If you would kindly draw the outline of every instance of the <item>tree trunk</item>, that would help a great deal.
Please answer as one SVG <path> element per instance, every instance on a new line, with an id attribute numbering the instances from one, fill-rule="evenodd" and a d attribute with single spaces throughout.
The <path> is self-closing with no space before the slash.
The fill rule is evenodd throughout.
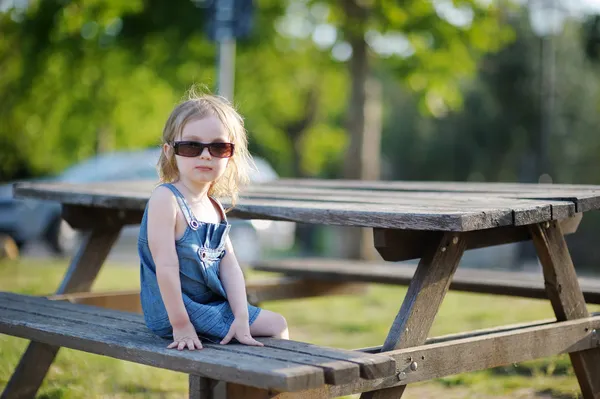
<path id="1" fill-rule="evenodd" d="M 347 106 L 347 128 L 350 138 L 350 144 L 346 154 L 343 177 L 347 179 L 376 180 L 380 178 L 380 152 L 382 113 L 381 87 L 380 82 L 371 75 L 368 50 L 368 45 L 365 40 L 365 34 L 368 10 L 358 5 L 353 1 L 344 1 L 344 8 L 346 15 L 346 37 L 352 48 L 352 56 L 349 61 L 348 65 L 351 78 L 351 92 L 349 102 Z M 372 229 L 349 229 L 345 232 L 344 247 L 345 257 L 356 259 L 367 259 L 377 257 L 373 246 Z"/>

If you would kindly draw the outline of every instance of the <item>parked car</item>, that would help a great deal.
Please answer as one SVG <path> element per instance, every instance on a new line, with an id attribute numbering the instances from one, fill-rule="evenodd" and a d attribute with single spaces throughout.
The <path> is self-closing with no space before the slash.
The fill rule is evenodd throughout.
<path id="1" fill-rule="evenodd" d="M 61 217 L 61 206 L 57 202 L 28 199 L 14 199 L 12 193 L 12 183 L 0 186 L 0 232 L 10 235 L 20 248 L 35 240 L 44 241 L 55 254 L 71 254 L 78 244 L 79 233 L 71 228 Z M 67 169 L 58 176 L 41 180 L 45 181 L 75 183 L 85 183 L 109 181 L 148 180 L 158 181 L 156 165 L 161 150 L 153 148 L 139 151 L 121 151 L 102 154 L 91 158 Z M 265 251 L 289 249 L 294 244 L 295 223 L 275 221 L 230 219 L 232 226 L 230 234 L 236 253 L 241 262 L 252 261 L 263 255 Z M 271 166 L 262 158 L 254 157 L 257 168 L 251 175 L 251 181 L 256 182 L 273 180 L 279 177 Z M 137 235 L 138 227 L 126 228 L 122 234 Z"/>

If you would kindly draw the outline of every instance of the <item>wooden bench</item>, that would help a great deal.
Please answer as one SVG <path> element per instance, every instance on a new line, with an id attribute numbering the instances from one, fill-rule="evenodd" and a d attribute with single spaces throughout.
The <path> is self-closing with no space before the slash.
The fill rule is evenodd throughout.
<path id="1" fill-rule="evenodd" d="M 260 260 L 249 265 L 253 270 L 281 273 L 287 276 L 325 282 L 335 282 L 374 283 L 400 285 L 409 285 L 417 266 L 380 261 L 363 261 L 322 258 L 281 258 L 283 259 Z M 458 268 L 454 275 L 450 286 L 450 290 L 468 292 L 534 298 L 548 298 L 544 283 L 542 272 L 538 273 Z M 592 278 L 578 278 L 586 303 L 600 304 L 600 279 Z"/>
<path id="2" fill-rule="evenodd" d="M 360 283 L 325 281 L 318 279 L 309 279 L 284 276 L 280 277 L 271 277 L 248 280 L 246 286 L 248 302 L 258 306 L 263 302 L 287 299 L 292 299 L 330 295 L 352 295 L 364 293 L 364 284 Z M 129 290 L 97 292 L 80 292 L 51 295 L 48 299 L 95 306 L 122 311 L 142 313 L 139 289 Z"/>
<path id="3" fill-rule="evenodd" d="M 600 347 L 600 314 L 592 314 L 588 317 L 570 321 L 543 320 L 430 338 L 421 345 L 380 353 L 382 346 L 370 347 L 352 351 L 319 346 L 301 342 L 268 338 L 259 338 L 265 347 L 253 347 L 236 344 L 223 345 L 204 343 L 205 349 L 198 351 L 179 351 L 166 348 L 168 341 L 158 338 L 147 330 L 141 315 L 137 314 L 60 301 L 54 301 L 39 297 L 2 292 L 0 296 L 0 333 L 23 338 L 53 347 L 64 347 L 189 374 L 189 397 L 199 399 L 223 397 L 237 399 L 324 399 L 411 383 L 563 353 L 571 353 Z M 460 353 L 461 362 L 456 361 L 456 353 Z"/>
<path id="4" fill-rule="evenodd" d="M 373 379 L 395 375 L 395 360 L 386 355 L 329 348 L 300 342 L 268 338 L 259 338 L 265 347 L 253 347 L 237 344 L 223 345 L 204 343 L 205 349 L 198 351 L 179 351 L 166 348 L 168 341 L 158 338 L 147 329 L 141 315 L 137 314 L 59 301 L 53 301 L 45 298 L 2 292 L 0 296 L 0 333 L 7 334 L 58 347 L 64 347 L 190 374 L 190 397 L 203 397 L 200 391 L 209 389 L 207 381 L 225 381 L 233 384 L 228 387 L 228 397 L 247 398 L 260 396 L 261 389 L 282 392 L 302 392 L 295 397 L 308 397 L 306 392 L 324 386 L 346 384 L 362 379 Z"/>

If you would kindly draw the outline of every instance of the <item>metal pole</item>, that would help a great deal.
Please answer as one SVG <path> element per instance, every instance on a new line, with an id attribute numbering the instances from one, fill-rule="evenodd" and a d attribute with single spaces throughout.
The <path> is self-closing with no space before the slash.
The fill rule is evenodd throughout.
<path id="1" fill-rule="evenodd" d="M 232 38 L 221 40 L 219 45 L 218 86 L 218 94 L 232 101 L 234 93 L 235 66 L 236 41 Z"/>
<path id="2" fill-rule="evenodd" d="M 218 71 L 218 94 L 232 101 L 234 92 L 235 59 L 236 43 L 233 30 L 234 10 L 234 0 L 217 0 L 215 20 L 216 26 L 216 39 L 219 44 L 217 69 Z"/>

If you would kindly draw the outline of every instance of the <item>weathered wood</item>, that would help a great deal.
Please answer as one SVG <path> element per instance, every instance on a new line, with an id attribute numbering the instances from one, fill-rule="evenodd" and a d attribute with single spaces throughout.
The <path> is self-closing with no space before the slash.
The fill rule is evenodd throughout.
<path id="1" fill-rule="evenodd" d="M 49 365 L 53 362 L 60 347 L 37 342 L 31 342 L 25 352 L 0 397 L 2 399 L 25 399 L 34 398 L 46 375 Z M 2 318 L 2 312 L 0 309 L 0 318 Z"/>
<path id="2" fill-rule="evenodd" d="M 139 290 L 128 290 L 126 291 L 90 292 L 85 292 L 69 294 L 55 295 L 49 296 L 48 299 L 58 301 L 67 301 L 76 304 L 81 304 L 128 312 L 142 313 L 140 298 L 140 294 Z"/>
<path id="3" fill-rule="evenodd" d="M 196 375 L 190 374 L 189 377 L 189 399 L 217 399 L 213 394 L 213 390 L 218 381 Z"/>
<path id="4" fill-rule="evenodd" d="M 98 220 L 102 221 L 103 228 L 121 228 L 122 226 L 140 224 L 143 216 L 143 211 L 135 209 L 121 209 L 99 208 L 77 205 L 67 205 L 62 206 L 62 218 L 69 223 L 69 225 L 75 229 L 80 229 L 84 230 L 98 228 Z"/>
<path id="5" fill-rule="evenodd" d="M 267 278 L 255 281 L 251 280 L 247 282 L 247 298 L 250 303 L 257 304 L 268 301 L 285 300 L 322 296 L 339 295 L 349 295 L 364 294 L 367 288 L 364 284 L 356 283 L 329 281 L 293 278 L 289 277 L 281 277 L 277 278 Z"/>
<path id="6" fill-rule="evenodd" d="M 395 369 L 395 362 L 386 355 L 388 354 L 379 355 L 369 358 L 362 354 L 357 356 L 358 351 L 350 351 L 333 348 L 314 345 L 306 343 L 300 343 L 290 340 L 282 340 L 270 338 L 260 339 L 266 347 L 277 348 L 298 353 L 312 353 L 316 352 L 322 357 L 337 360 L 341 360 L 356 364 L 360 366 L 360 377 L 366 379 L 373 379 L 392 375 Z"/>
<path id="7" fill-rule="evenodd" d="M 111 227 L 94 229 L 86 233 L 81 244 L 79 249 L 73 258 L 58 290 L 55 294 L 63 294 L 73 292 L 78 292 L 89 291 L 100 270 L 120 232 L 122 226 L 113 226 Z"/>
<path id="8" fill-rule="evenodd" d="M 408 285 L 413 277 L 415 270 L 414 265 L 395 264 L 373 261 L 360 261 L 316 258 L 310 258 L 292 259 L 279 259 L 261 260 L 251 265 L 255 270 L 279 273 L 303 279 L 330 281 L 340 282 L 345 281 L 350 282 L 373 283 L 395 285 Z M 472 269 L 459 269 L 455 272 L 449 290 L 467 292 L 544 299 L 548 297 L 541 274 L 525 272 Z M 590 278 L 581 278 L 580 282 L 586 303 L 595 304 L 600 304 L 600 279 Z"/>
<path id="9" fill-rule="evenodd" d="M 176 351 L 165 349 L 168 341 L 158 338 L 148 331 L 144 324 L 142 316 L 105 309 L 8 293 L 0 293 L 0 332 L 54 345 L 67 347 L 191 374 L 268 389 L 277 389 L 283 391 L 300 391 L 351 379 L 344 376 L 346 372 L 356 377 L 359 373 L 357 365 L 364 359 L 365 368 L 375 364 L 382 369 L 384 364 L 391 375 L 396 364 L 390 357 L 328 348 L 292 341 L 285 341 L 285 345 L 292 345 L 289 350 L 284 346 L 278 346 L 275 339 L 264 338 L 265 347 L 250 347 L 238 344 L 220 345 L 205 343 L 202 351 Z"/>
<path id="10" fill-rule="evenodd" d="M 374 236 L 374 244 L 377 250 L 384 260 L 393 261 L 402 261 L 416 259 L 420 258 L 424 252 L 426 247 L 435 237 L 436 232 L 426 231 L 387 229 L 374 228 L 373 232 Z M 465 232 L 465 238 L 467 242 L 467 250 L 475 249 L 511 243 L 532 240 L 527 226 L 505 226 L 478 231 Z M 558 221 L 563 229 L 564 234 L 571 234 L 576 231 L 581 221 L 583 214 L 578 214 L 569 218 Z"/>
<path id="11" fill-rule="evenodd" d="M 355 283 L 329 282 L 288 277 L 277 277 L 248 281 L 246 288 L 247 296 L 250 303 L 257 304 L 262 302 L 330 295 L 347 295 L 364 293 L 366 289 L 365 284 Z M 141 313 L 140 291 L 136 290 L 99 292 L 84 292 L 49 296 L 48 299 L 88 305 L 123 311 Z"/>
<path id="12" fill-rule="evenodd" d="M 78 251 L 74 257 L 60 286 L 56 293 L 61 294 L 86 291 L 90 289 L 113 244 L 118 237 L 121 227 L 116 225 L 102 229 L 97 229 L 86 233 Z M 47 345 L 40 343 L 30 343 L 15 370 L 3 393 L 3 399 L 19 398 L 18 392 L 37 392 L 59 349 L 55 344 Z"/>
<path id="13" fill-rule="evenodd" d="M 252 387 L 228 383 L 227 386 L 227 399 L 326 399 L 330 398 L 328 386 L 299 392 L 279 392 L 272 390 L 265 390 Z"/>
<path id="14" fill-rule="evenodd" d="M 389 204 L 387 199 L 380 203 L 376 194 L 375 199 L 366 203 L 347 195 L 342 199 L 327 200 L 327 195 L 322 196 L 323 201 L 307 199 L 305 194 L 301 199 L 294 199 L 294 193 L 279 199 L 257 198 L 265 193 L 250 189 L 231 212 L 231 217 L 283 220 L 307 223 L 420 230 L 469 231 L 508 225 L 522 225 L 563 218 L 573 214 L 581 199 L 587 198 L 593 202 L 597 196 L 600 208 L 600 194 L 590 190 L 565 188 L 560 190 L 566 198 L 527 198 L 517 195 L 504 197 L 496 195 L 494 191 L 478 192 L 470 201 L 467 195 L 448 194 L 438 200 L 429 192 L 414 193 L 407 190 L 392 193 L 394 201 Z M 101 183 L 82 185 L 73 185 L 53 183 L 20 183 L 15 186 L 15 195 L 19 197 L 30 197 L 58 201 L 66 205 L 75 205 L 81 207 L 116 209 L 132 212 L 131 216 L 123 215 L 124 221 L 133 221 L 144 208 L 154 186 L 153 182 Z M 280 182 L 267 183 L 267 187 L 280 187 Z M 595 209 L 593 203 L 585 209 Z"/>
<path id="15" fill-rule="evenodd" d="M 565 353 L 595 350 L 600 346 L 600 316 L 569 321 L 546 323 L 537 322 L 506 331 L 495 332 L 434 343 L 387 352 L 396 359 L 398 366 L 398 376 L 368 381 L 358 381 L 352 384 L 330 387 L 331 394 L 337 396 L 383 388 L 387 390 L 400 389 L 407 384 L 467 372 L 485 369 Z"/>
<path id="16" fill-rule="evenodd" d="M 439 193 L 448 192 L 457 193 L 461 192 L 468 193 L 492 195 L 494 197 L 504 196 L 513 198 L 528 199 L 570 201 L 576 204 L 576 212 L 584 212 L 600 208 L 600 186 L 588 185 L 562 184 L 493 183 L 465 182 L 430 182 L 408 181 L 375 181 L 328 179 L 278 179 L 265 185 L 272 186 L 302 187 L 373 190 L 396 191 L 413 191 Z"/>
<path id="17" fill-rule="evenodd" d="M 395 368 L 395 362 L 387 356 L 376 355 L 372 356 L 362 353 L 351 351 L 319 346 L 307 343 L 269 338 L 261 338 L 264 348 L 247 348 L 236 346 L 227 350 L 243 353 L 250 351 L 265 359 L 288 360 L 288 353 L 293 353 L 292 358 L 299 363 L 305 364 L 309 362 L 313 365 L 326 369 L 325 378 L 329 384 L 345 378 L 340 371 L 326 371 L 334 367 L 354 375 L 357 369 L 362 377 L 371 379 L 392 374 Z M 115 328 L 115 322 L 124 329 L 133 331 L 146 329 L 142 318 L 137 315 L 100 308 L 88 307 L 71 307 L 66 314 L 65 304 L 52 301 L 40 302 L 38 297 L 18 296 L 19 303 L 15 304 L 15 299 L 9 296 L 5 298 L 4 306 L 17 311 L 23 306 L 35 307 L 47 314 L 62 314 L 62 319 L 96 327 Z"/>
<path id="18" fill-rule="evenodd" d="M 403 348 L 420 345 L 424 343 L 442 301 L 449 288 L 451 280 L 466 247 L 466 242 L 460 234 L 447 233 L 438 235 L 438 241 L 433 241 L 421 259 L 408 288 L 405 298 L 382 347 L 382 352 L 391 351 Z M 401 397 L 404 391 L 404 386 L 363 393 L 360 399 L 372 399 L 397 398 Z"/>
<path id="19" fill-rule="evenodd" d="M 554 221 L 543 225 L 534 225 L 529 228 L 542 266 L 547 293 L 558 320 L 571 320 L 590 316 L 589 315 L 581 289 L 578 282 L 576 273 L 560 225 Z M 600 398 L 600 349 L 570 353 L 572 364 L 583 394 L 584 398 Z"/>
<path id="20" fill-rule="evenodd" d="M 496 213 L 498 218 L 505 217 L 514 219 L 516 225 L 524 225 L 539 218 L 561 219 L 574 215 L 576 210 L 575 202 L 567 201 L 562 201 L 523 199 L 504 196 L 487 196 L 476 193 L 448 192 L 423 192 L 401 191 L 337 189 L 286 186 L 282 187 L 272 186 L 256 185 L 251 187 L 243 194 L 242 199 L 268 199 L 362 203 L 416 205 L 427 208 L 435 209 L 452 207 L 456 209 L 469 210 L 480 210 Z"/>

